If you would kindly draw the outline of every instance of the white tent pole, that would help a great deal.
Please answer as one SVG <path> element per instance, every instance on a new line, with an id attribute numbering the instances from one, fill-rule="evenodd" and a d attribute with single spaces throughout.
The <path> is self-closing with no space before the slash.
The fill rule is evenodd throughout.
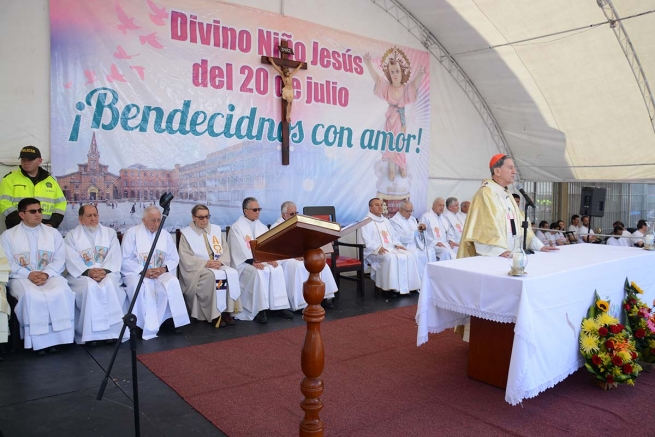
<path id="1" fill-rule="evenodd" d="M 633 45 L 611 0 L 597 0 L 597 3 L 610 23 L 610 28 L 612 28 L 617 39 L 632 70 L 638 86 L 644 100 L 653 129 L 655 132 L 655 101 L 636 50 Z"/>

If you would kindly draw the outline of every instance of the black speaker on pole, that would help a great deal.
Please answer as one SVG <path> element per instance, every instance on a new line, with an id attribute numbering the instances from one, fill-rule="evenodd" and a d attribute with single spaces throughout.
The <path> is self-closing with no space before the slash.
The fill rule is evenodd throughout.
<path id="1" fill-rule="evenodd" d="M 606 188 L 602 187 L 583 187 L 581 192 L 580 215 L 586 215 L 594 217 L 603 217 L 604 215 L 606 194 Z"/>

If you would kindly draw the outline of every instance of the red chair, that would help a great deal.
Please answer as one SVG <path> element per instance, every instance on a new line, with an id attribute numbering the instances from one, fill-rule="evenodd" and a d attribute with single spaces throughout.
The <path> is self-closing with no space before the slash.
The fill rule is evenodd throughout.
<path id="1" fill-rule="evenodd" d="M 357 292 L 363 296 L 365 287 L 364 282 L 364 244 L 353 244 L 336 241 L 333 243 L 334 249 L 334 253 L 326 255 L 326 259 L 334 277 L 338 289 L 340 289 L 340 278 L 357 282 Z M 317 218 L 337 223 L 335 209 L 333 206 L 309 206 L 303 208 L 303 214 Z M 357 249 L 357 258 L 341 256 L 338 249 L 342 246 L 347 247 L 352 247 Z M 348 272 L 357 272 L 356 276 L 347 276 L 341 274 Z"/>

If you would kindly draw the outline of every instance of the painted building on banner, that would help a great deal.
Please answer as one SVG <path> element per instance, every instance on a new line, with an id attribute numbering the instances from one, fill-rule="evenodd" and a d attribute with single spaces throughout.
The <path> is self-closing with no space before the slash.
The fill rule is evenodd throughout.
<path id="1" fill-rule="evenodd" d="M 119 192 L 122 199 L 127 199 L 133 201 L 156 201 L 164 192 L 172 192 L 176 198 L 179 194 L 179 183 L 180 165 L 176 163 L 173 169 L 153 169 L 139 163 L 136 163 L 120 170 Z"/>
<path id="2" fill-rule="evenodd" d="M 60 176 L 57 176 L 57 180 L 66 198 L 69 202 L 114 200 L 121 197 L 117 184 L 119 176 L 108 171 L 108 165 L 100 163 L 100 155 L 95 133 L 93 133 L 87 157 L 87 162 L 82 164 L 78 164 L 78 171 Z"/>

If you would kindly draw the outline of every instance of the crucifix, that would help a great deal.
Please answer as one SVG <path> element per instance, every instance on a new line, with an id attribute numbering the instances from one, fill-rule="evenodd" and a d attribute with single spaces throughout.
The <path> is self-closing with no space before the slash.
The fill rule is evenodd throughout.
<path id="1" fill-rule="evenodd" d="M 274 58 L 266 56 L 261 56 L 261 62 L 267 64 L 271 64 L 280 75 L 283 83 L 282 94 L 282 165 L 289 165 L 289 128 L 291 111 L 294 98 L 293 77 L 299 69 L 307 69 L 306 63 L 288 59 L 289 56 L 294 54 L 292 48 L 288 47 L 288 40 L 282 40 L 278 48 L 281 58 Z M 295 68 L 292 72 L 288 68 Z"/>

